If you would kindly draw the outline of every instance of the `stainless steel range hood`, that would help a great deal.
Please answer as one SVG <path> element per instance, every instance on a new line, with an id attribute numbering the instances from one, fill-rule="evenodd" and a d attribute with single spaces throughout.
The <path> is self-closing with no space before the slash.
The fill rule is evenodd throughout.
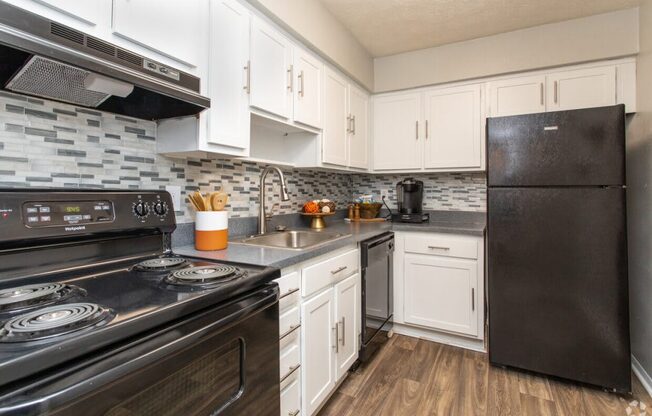
<path id="1" fill-rule="evenodd" d="M 200 95 L 200 81 L 198 77 L 155 61 L 6 3 L 0 1 L 0 86 L 7 90 L 79 105 L 138 118 L 156 120 L 160 119 L 195 115 L 210 106 L 210 100 Z"/>

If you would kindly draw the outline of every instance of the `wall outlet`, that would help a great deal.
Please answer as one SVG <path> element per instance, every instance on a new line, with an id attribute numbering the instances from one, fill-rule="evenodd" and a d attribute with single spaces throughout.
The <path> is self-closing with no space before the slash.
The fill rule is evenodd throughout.
<path id="1" fill-rule="evenodd" d="M 173 206 L 174 211 L 180 211 L 181 209 L 181 187 L 179 186 L 172 185 L 168 185 L 164 188 L 170 193 L 172 200 Z"/>

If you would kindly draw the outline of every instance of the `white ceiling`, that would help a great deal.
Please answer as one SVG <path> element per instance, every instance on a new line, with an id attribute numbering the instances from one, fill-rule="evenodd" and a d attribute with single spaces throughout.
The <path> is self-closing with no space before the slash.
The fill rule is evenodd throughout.
<path id="1" fill-rule="evenodd" d="M 638 6 L 641 0 L 320 0 L 336 18 L 342 22 L 374 57 L 382 56 L 456 42 L 524 28 Z"/>

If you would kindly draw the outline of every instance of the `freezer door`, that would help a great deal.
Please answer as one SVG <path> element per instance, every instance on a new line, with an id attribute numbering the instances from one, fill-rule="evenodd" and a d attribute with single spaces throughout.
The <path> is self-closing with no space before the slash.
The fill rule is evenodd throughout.
<path id="1" fill-rule="evenodd" d="M 625 181 L 625 113 L 623 105 L 605 107 L 495 118 L 487 119 L 487 146 L 488 186 L 560 186 L 623 185 Z"/>
<path id="2" fill-rule="evenodd" d="M 489 356 L 491 363 L 515 367 L 624 391 L 630 391 L 630 359 L 627 267 L 625 220 L 625 190 L 621 188 L 493 188 L 488 191 L 488 255 Z"/>

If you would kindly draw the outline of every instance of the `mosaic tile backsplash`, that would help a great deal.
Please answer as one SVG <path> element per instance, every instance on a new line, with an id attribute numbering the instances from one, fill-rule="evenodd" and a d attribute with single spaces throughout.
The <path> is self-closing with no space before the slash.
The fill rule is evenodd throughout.
<path id="1" fill-rule="evenodd" d="M 391 208 L 397 208 L 396 191 L 396 184 L 408 176 L 424 182 L 424 194 L 423 201 L 424 209 L 435 210 L 486 211 L 486 177 L 484 173 L 433 173 L 431 174 L 377 175 L 356 175 L 352 177 L 353 187 L 358 193 L 373 195 L 374 199 L 380 201 L 383 195 L 386 195 L 386 200 Z"/>
<path id="2" fill-rule="evenodd" d="M 182 197 L 195 190 L 208 191 L 222 189 L 231 195 L 228 209 L 232 217 L 258 216 L 259 177 L 264 165 L 235 159 L 177 159 L 156 154 L 156 126 L 154 122 L 94 111 L 60 103 L 32 98 L 0 91 L 0 187 L 52 187 L 126 189 L 165 189 L 166 185 L 181 186 Z M 297 212 L 307 199 L 328 198 L 336 201 L 341 208 L 355 196 L 361 193 L 373 193 L 379 197 L 384 190 L 392 201 L 395 184 L 404 176 L 345 174 L 319 170 L 295 169 L 284 169 L 291 198 L 289 202 L 280 202 L 278 178 L 272 173 L 268 177 L 268 210 L 276 214 Z M 425 183 L 425 209 L 485 211 L 486 190 L 484 174 L 432 174 L 419 176 Z M 178 222 L 193 222 L 193 213 L 186 203 L 177 213 Z"/>

